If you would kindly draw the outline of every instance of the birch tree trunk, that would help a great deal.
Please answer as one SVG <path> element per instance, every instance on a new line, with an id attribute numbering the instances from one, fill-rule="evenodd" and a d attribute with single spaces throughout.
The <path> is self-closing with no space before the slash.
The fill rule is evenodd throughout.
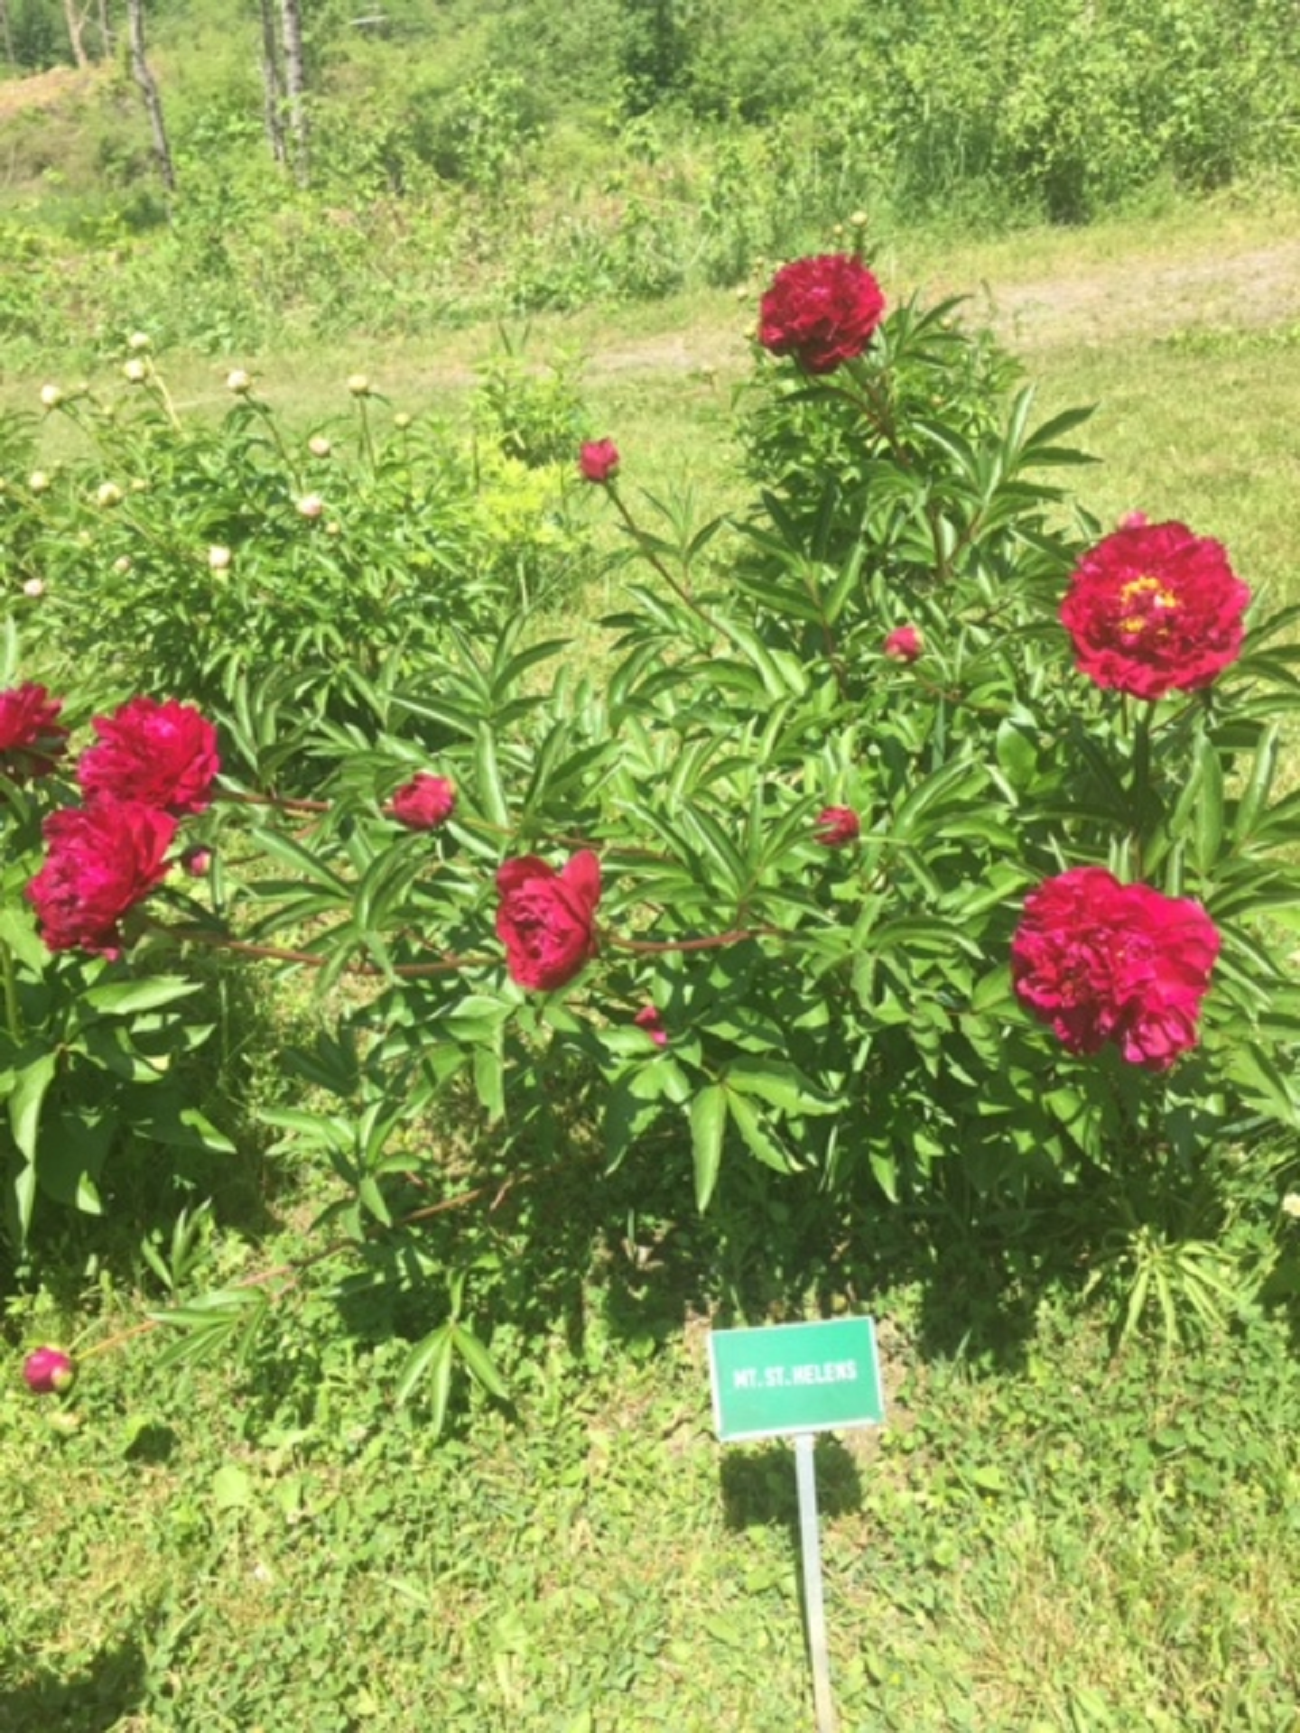
<path id="1" fill-rule="evenodd" d="M 113 50 L 114 40 L 110 22 L 108 0 L 98 0 L 98 24 L 100 36 L 100 59 L 105 60 L 111 58 Z"/>
<path id="2" fill-rule="evenodd" d="M 78 12 L 75 0 L 64 0 L 64 11 L 68 36 L 75 62 L 79 70 L 86 70 L 91 65 L 82 40 L 85 21 L 85 15 Z"/>
<path id="3" fill-rule="evenodd" d="M 133 76 L 142 94 L 151 129 L 155 159 L 163 182 L 169 192 L 176 190 L 175 172 L 166 133 L 161 102 L 156 84 L 146 58 L 145 46 L 143 0 L 128 0 L 128 16 L 130 51 Z"/>
<path id="4" fill-rule="evenodd" d="M 306 80 L 300 0 L 280 0 L 286 92 L 290 127 L 294 142 L 294 166 L 296 177 L 301 185 L 307 185 L 309 173 L 308 144 L 308 127 L 305 102 Z"/>
<path id="5" fill-rule="evenodd" d="M 6 60 L 10 66 L 16 67 L 12 31 L 7 0 L 0 0 L 0 37 L 3 41 Z"/>
<path id="6" fill-rule="evenodd" d="M 262 65 L 264 100 L 264 127 L 274 160 L 283 167 L 288 162 L 283 120 L 285 96 L 285 87 L 277 40 L 272 0 L 259 0 L 262 35 Z"/>

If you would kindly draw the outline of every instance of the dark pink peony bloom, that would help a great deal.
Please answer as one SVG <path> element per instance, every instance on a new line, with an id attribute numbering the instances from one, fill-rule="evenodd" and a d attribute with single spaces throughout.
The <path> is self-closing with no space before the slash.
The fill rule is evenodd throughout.
<path id="1" fill-rule="evenodd" d="M 585 850 L 573 856 L 559 873 L 534 855 L 504 862 L 497 872 L 497 885 L 500 897 L 496 920 L 496 933 L 506 947 L 508 970 L 513 981 L 528 989 L 552 990 L 568 983 L 598 951 L 594 916 L 601 894 L 600 863 L 593 852 Z"/>
<path id="2" fill-rule="evenodd" d="M 26 1357 L 23 1367 L 23 1376 L 29 1390 L 38 1395 L 61 1393 L 69 1389 L 75 1380 L 75 1369 L 71 1358 L 60 1349 L 45 1346 L 35 1350 Z"/>
<path id="3" fill-rule="evenodd" d="M 857 257 L 835 253 L 799 259 L 780 269 L 760 301 L 759 342 L 777 356 L 793 356 L 809 374 L 825 374 L 863 353 L 882 318 L 885 302 L 877 280 Z"/>
<path id="4" fill-rule="evenodd" d="M 56 721 L 62 706 L 62 699 L 51 699 L 44 685 L 29 682 L 0 692 L 0 771 L 15 782 L 48 774 L 63 751 L 69 730 Z"/>
<path id="5" fill-rule="evenodd" d="M 644 1006 L 633 1018 L 634 1024 L 645 1032 L 656 1046 L 662 1048 L 667 1047 L 669 1040 L 668 1033 L 664 1027 L 659 1009 L 652 1004 Z"/>
<path id="6" fill-rule="evenodd" d="M 136 802 L 178 815 L 202 812 L 211 804 L 212 785 L 220 769 L 215 728 L 193 708 L 173 699 L 161 702 L 141 695 L 126 702 L 110 717 L 97 717 L 91 721 L 100 741 L 83 753 L 77 768 L 77 780 L 88 799 L 102 794 L 121 801 Z"/>
<path id="7" fill-rule="evenodd" d="M 910 624 L 892 630 L 886 637 L 883 646 L 883 652 L 886 656 L 904 663 L 912 663 L 919 659 L 923 652 L 924 646 L 922 635 L 918 628 Z"/>
<path id="8" fill-rule="evenodd" d="M 1059 615 L 1073 642 L 1077 669 L 1100 685 L 1154 701 L 1172 690 L 1193 690 L 1206 686 L 1238 656 L 1244 636 L 1242 617 L 1251 592 L 1233 573 L 1222 545 L 1212 539 L 1197 537 L 1181 523 L 1150 524 L 1131 521 L 1083 556 L 1072 575 Z"/>
<path id="9" fill-rule="evenodd" d="M 445 778 L 420 771 L 393 794 L 389 811 L 397 821 L 414 830 L 432 830 L 442 825 L 455 809 L 456 797 L 452 783 Z"/>
<path id="10" fill-rule="evenodd" d="M 617 472 L 620 462 L 620 455 L 612 439 L 605 438 L 600 440 L 585 442 L 581 447 L 579 458 L 579 467 L 584 478 L 591 483 L 607 484 Z"/>
<path id="11" fill-rule="evenodd" d="M 824 808 L 815 821 L 816 841 L 828 848 L 842 848 L 856 841 L 860 834 L 860 819 L 853 809 L 837 806 Z"/>
<path id="12" fill-rule="evenodd" d="M 1181 1053 L 1197 1045 L 1199 1011 L 1221 943 L 1216 927 L 1199 902 L 1169 897 L 1143 884 L 1122 884 L 1103 868 L 1081 866 L 1046 881 L 1028 896 L 1010 953 L 1015 994 L 1033 1014 L 1051 1026 L 1070 1053 L 1091 1055 L 1108 1043 L 1118 1046 L 1126 1060 L 1154 1071 L 1165 1071 Z"/>
<path id="13" fill-rule="evenodd" d="M 100 797 L 83 808 L 65 808 L 48 815 L 42 828 L 47 845 L 46 862 L 26 887 L 26 895 L 35 908 L 43 940 L 51 950 L 80 949 L 116 957 L 121 944 L 120 920 L 161 882 L 168 870 L 166 856 L 175 834 L 177 822 L 171 815 L 140 803 Z"/>

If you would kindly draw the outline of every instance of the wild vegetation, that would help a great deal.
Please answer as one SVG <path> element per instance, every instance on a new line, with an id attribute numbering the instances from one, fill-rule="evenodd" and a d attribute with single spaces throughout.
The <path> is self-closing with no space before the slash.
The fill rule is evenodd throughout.
<path id="1" fill-rule="evenodd" d="M 606 3 L 388 14 L 373 39 L 327 13 L 312 23 L 309 173 L 267 172 L 254 38 L 205 12 L 149 14 L 178 173 L 169 209 L 66 150 L 55 176 L 11 185 L 6 415 L 0 427 L 5 877 L 0 885 L 5 1337 L 25 1371 L 0 1393 L 0 1463 L 15 1545 L 43 1562 L 0 1587 L 0 1728 L 322 1728 L 787 1729 L 806 1688 L 784 1447 L 716 1450 L 703 1362 L 708 1327 L 871 1310 L 881 1321 L 890 1425 L 819 1444 L 836 1689 L 848 1726 L 1282 1728 L 1300 1685 L 1294 1459 L 1300 1212 L 1291 460 L 1267 418 L 1296 364 L 1290 325 L 1129 334 L 1051 355 L 1041 402 L 1014 357 L 959 306 L 909 297 L 896 261 L 918 219 L 1005 228 L 1228 183 L 1234 201 L 1286 200 L 1291 24 L 1265 7 L 1091 8 L 1094 35 L 1065 30 L 1099 123 L 1076 132 L 1083 203 L 1047 191 L 1075 136 L 1046 97 L 1034 176 L 1010 173 L 1015 93 L 1067 70 L 1034 8 L 909 10 L 747 9 Z M 448 320 L 587 305 L 587 332 L 759 321 L 735 405 L 710 370 L 593 379 L 503 327 L 463 393 L 388 402 L 375 381 Z M 1173 150 L 1181 103 L 1209 130 L 1221 91 L 1236 155 Z M 308 337 L 340 347 L 288 405 L 269 382 Z M 838 102 L 874 147 L 820 155 Z M 438 52 L 419 133 L 416 43 Z M 1145 167 L 1118 168 L 1121 137 L 1146 128 Z M 568 286 L 533 297 L 550 243 Z M 620 274 L 631 256 L 674 263 L 652 282 Z M 948 118 L 915 163 L 927 103 Z"/>
<path id="2" fill-rule="evenodd" d="M 360 20 L 328 6 L 306 20 L 308 157 L 276 166 L 265 132 L 261 33 L 255 15 L 218 4 L 150 7 L 150 37 L 177 183 L 171 194 L 155 172 L 150 131 L 120 43 L 50 99 L 11 115 L 7 188 L 0 211 L 0 334 L 10 361 L 73 339 L 109 349 L 147 313 L 155 340 L 219 351 L 325 337 L 359 325 L 376 335 L 428 334 L 471 318 L 660 297 L 691 286 L 742 284 L 761 261 L 804 253 L 860 208 L 877 242 L 920 220 L 987 230 L 1034 222 L 1078 223 L 1116 208 L 1262 180 L 1291 181 L 1300 162 L 1300 25 L 1288 0 L 1071 0 L 1070 4 L 743 6 L 736 0 L 627 0 L 387 7 Z M 24 0 L 11 11 L 12 58 L 24 69 L 66 57 L 54 0 Z"/>

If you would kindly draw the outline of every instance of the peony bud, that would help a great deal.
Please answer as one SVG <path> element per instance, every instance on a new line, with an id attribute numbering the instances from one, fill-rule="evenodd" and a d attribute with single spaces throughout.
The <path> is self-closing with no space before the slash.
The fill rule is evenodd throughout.
<path id="1" fill-rule="evenodd" d="M 123 496 L 121 488 L 115 483 L 109 481 L 101 484 L 97 490 L 95 497 L 97 503 L 101 508 L 108 509 L 116 506 L 121 503 Z"/>
<path id="2" fill-rule="evenodd" d="M 129 556 L 123 555 L 117 558 L 113 564 L 113 568 L 114 572 L 120 575 L 126 575 L 132 570 L 133 562 Z"/>
<path id="3" fill-rule="evenodd" d="M 357 373 L 349 376 L 346 382 L 348 391 L 355 396 L 364 396 L 370 394 L 371 386 L 368 377 L 362 373 Z"/>
<path id="4" fill-rule="evenodd" d="M 922 634 L 915 626 L 909 624 L 895 629 L 888 634 L 883 644 L 883 653 L 892 659 L 905 663 L 912 663 L 919 659 L 924 649 Z"/>
<path id="5" fill-rule="evenodd" d="M 50 479 L 45 472 L 37 470 L 32 473 L 28 480 L 28 486 L 31 493 L 40 494 L 48 490 L 50 486 Z"/>
<path id="6" fill-rule="evenodd" d="M 1300 1192 L 1291 1191 L 1284 1195 L 1281 1202 L 1282 1213 L 1292 1219 L 1300 1219 Z"/>
<path id="7" fill-rule="evenodd" d="M 404 431 L 412 425 L 412 419 L 411 415 L 405 412 L 400 412 L 393 417 L 393 426 L 400 431 Z"/>
<path id="8" fill-rule="evenodd" d="M 245 394 L 251 390 L 252 382 L 251 378 L 247 371 L 241 368 L 236 368 L 229 372 L 226 379 L 226 385 L 228 390 L 237 395 Z"/>
<path id="9" fill-rule="evenodd" d="M 828 807 L 819 814 L 816 821 L 815 841 L 828 848 L 842 848 L 856 841 L 860 833 L 860 819 L 853 809 L 845 807 Z"/>
<path id="10" fill-rule="evenodd" d="M 32 1394 L 42 1395 L 65 1392 L 72 1387 L 76 1375 L 72 1360 L 66 1353 L 56 1347 L 45 1346 L 35 1350 L 27 1356 L 23 1368 L 24 1379 Z"/>
<path id="11" fill-rule="evenodd" d="M 653 1005 L 647 1005 L 638 1012 L 633 1019 L 634 1024 L 645 1032 L 656 1046 L 662 1048 L 668 1046 L 669 1036 L 663 1026 L 659 1009 Z"/>
<path id="12" fill-rule="evenodd" d="M 200 844 L 195 844 L 185 849 L 180 856 L 180 863 L 183 869 L 189 876 L 197 878 L 205 877 L 211 868 L 213 856 L 210 848 Z"/>
<path id="13" fill-rule="evenodd" d="M 133 357 L 125 362 L 122 369 L 124 377 L 129 383 L 136 384 L 143 383 L 147 376 L 147 370 L 143 361 Z"/>
<path id="14" fill-rule="evenodd" d="M 151 346 L 151 339 L 147 333 L 140 331 L 134 331 L 128 338 L 128 348 L 135 352 L 141 352 L 149 350 Z"/>
<path id="15" fill-rule="evenodd" d="M 425 772 L 420 772 L 394 792 L 389 809 L 391 816 L 412 830 L 431 830 L 439 827 L 449 818 L 455 807 L 456 797 L 453 784 L 446 778 Z"/>
<path id="16" fill-rule="evenodd" d="M 321 496 L 313 493 L 301 497 L 296 503 L 296 508 L 300 515 L 309 520 L 316 520 L 321 516 L 324 510 L 324 502 Z"/>
<path id="17" fill-rule="evenodd" d="M 230 548 L 220 545 L 213 545 L 209 547 L 207 557 L 209 568 L 214 572 L 226 571 L 231 565 L 232 556 Z"/>
<path id="18" fill-rule="evenodd" d="M 1117 522 L 1117 529 L 1124 530 L 1128 529 L 1143 528 L 1147 526 L 1149 522 L 1148 514 L 1135 510 L 1122 515 Z"/>
<path id="19" fill-rule="evenodd" d="M 25 596 L 36 600 L 45 593 L 45 582 L 37 576 L 24 581 L 22 591 Z"/>
<path id="20" fill-rule="evenodd" d="M 64 395 L 60 387 L 54 384 L 46 384 L 40 389 L 40 401 L 47 410 L 52 410 L 58 407 L 64 400 Z"/>
<path id="21" fill-rule="evenodd" d="M 309 450 L 313 456 L 322 459 L 331 455 L 332 447 L 330 440 L 323 436 L 313 436 L 308 443 Z"/>
<path id="22" fill-rule="evenodd" d="M 607 438 L 596 441 L 585 442 L 580 448 L 579 465 L 582 475 L 587 481 L 598 484 L 607 484 L 618 471 L 620 458 L 617 448 L 612 440 Z"/>
<path id="23" fill-rule="evenodd" d="M 853 212 L 849 218 L 850 225 L 856 228 L 863 228 L 867 226 L 869 220 L 868 215 L 865 211 L 858 209 Z"/>

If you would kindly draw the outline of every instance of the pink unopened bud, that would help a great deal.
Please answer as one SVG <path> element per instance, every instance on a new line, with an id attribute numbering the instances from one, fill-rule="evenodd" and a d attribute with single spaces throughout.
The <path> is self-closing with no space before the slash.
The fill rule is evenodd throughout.
<path id="1" fill-rule="evenodd" d="M 662 1048 L 668 1046 L 669 1036 L 663 1025 L 659 1009 L 653 1005 L 647 1005 L 638 1012 L 633 1019 L 634 1024 L 645 1032 L 656 1046 Z"/>
<path id="2" fill-rule="evenodd" d="M 313 456 L 322 459 L 327 457 L 331 454 L 332 448 L 331 442 L 327 437 L 318 435 L 311 438 L 308 443 L 309 450 Z"/>
<path id="3" fill-rule="evenodd" d="M 251 389 L 253 383 L 247 371 L 241 368 L 234 368 L 227 374 L 226 383 L 227 389 L 238 396 L 248 393 Z"/>
<path id="4" fill-rule="evenodd" d="M 320 495 L 312 493 L 301 497 L 296 503 L 296 508 L 300 515 L 309 520 L 315 520 L 321 517 L 324 510 L 324 502 Z"/>
<path id="5" fill-rule="evenodd" d="M 389 809 L 391 816 L 408 828 L 415 830 L 430 830 L 438 828 L 449 818 L 456 804 L 456 793 L 449 779 L 421 771 L 394 793 Z"/>
<path id="6" fill-rule="evenodd" d="M 579 465 L 583 477 L 590 482 L 606 485 L 619 469 L 620 457 L 617 448 L 611 439 L 606 438 L 596 441 L 585 442 L 580 448 Z"/>
<path id="7" fill-rule="evenodd" d="M 211 849 L 202 844 L 195 844 L 185 849 L 180 856 L 180 863 L 184 871 L 192 877 L 199 878 L 206 876 L 211 867 L 213 857 Z"/>
<path id="8" fill-rule="evenodd" d="M 1135 510 L 1124 514 L 1118 519 L 1117 528 L 1121 530 L 1134 529 L 1146 527 L 1149 522 L 1148 514 Z"/>
<path id="9" fill-rule="evenodd" d="M 76 1373 L 72 1360 L 66 1353 L 56 1347 L 46 1346 L 35 1350 L 27 1356 L 23 1368 L 23 1377 L 30 1391 L 38 1395 L 61 1393 L 69 1389 L 75 1380 Z"/>
<path id="10" fill-rule="evenodd" d="M 45 583 L 40 577 L 34 577 L 24 581 L 21 592 L 30 599 L 38 599 L 45 593 Z"/>
<path id="11" fill-rule="evenodd" d="M 885 655 L 900 662 L 911 663 L 919 659 L 923 652 L 923 639 L 919 629 L 909 624 L 895 629 L 888 634 L 884 642 L 883 650 Z"/>
<path id="12" fill-rule="evenodd" d="M 853 809 L 845 807 L 828 807 L 819 814 L 816 821 L 816 841 L 828 848 L 842 848 L 856 841 L 860 833 L 860 819 Z"/>

